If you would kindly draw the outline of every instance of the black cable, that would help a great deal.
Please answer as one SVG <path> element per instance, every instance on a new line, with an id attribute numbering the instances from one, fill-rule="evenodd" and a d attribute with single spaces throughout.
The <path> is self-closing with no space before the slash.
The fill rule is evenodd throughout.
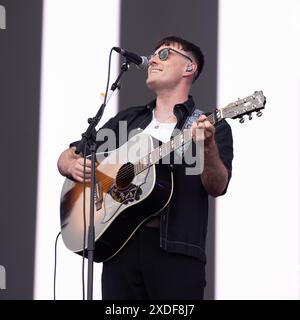
<path id="1" fill-rule="evenodd" d="M 86 183 L 86 154 L 87 142 L 85 145 L 84 152 L 84 156 L 83 154 L 84 160 L 84 167 L 83 186 L 83 242 L 82 261 L 82 290 L 83 300 L 85 300 L 85 256 L 86 248 L 85 250 L 86 242 L 86 209 L 85 211 L 86 205 L 86 199 L 85 195 Z"/>
<path id="2" fill-rule="evenodd" d="M 57 261 L 57 245 L 58 239 L 61 234 L 61 232 L 59 232 L 56 237 L 55 244 L 55 253 L 54 268 L 54 287 L 53 285 L 54 291 L 54 300 L 56 300 L 56 277 Z"/>

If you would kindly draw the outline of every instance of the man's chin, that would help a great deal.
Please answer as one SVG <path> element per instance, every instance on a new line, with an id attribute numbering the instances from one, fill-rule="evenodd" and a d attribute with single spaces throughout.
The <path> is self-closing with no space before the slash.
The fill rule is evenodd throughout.
<path id="1" fill-rule="evenodd" d="M 150 79 L 147 79 L 146 82 L 146 84 L 150 90 L 154 90 L 156 86 L 156 82 Z"/>

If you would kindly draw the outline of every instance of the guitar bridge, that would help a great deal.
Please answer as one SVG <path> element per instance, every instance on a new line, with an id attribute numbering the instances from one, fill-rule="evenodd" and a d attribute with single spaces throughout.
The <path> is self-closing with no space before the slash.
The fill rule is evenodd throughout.
<path id="1" fill-rule="evenodd" d="M 103 198 L 102 186 L 98 179 L 96 179 L 95 182 L 94 197 L 94 201 L 96 208 L 97 211 L 101 209 L 102 208 Z"/>

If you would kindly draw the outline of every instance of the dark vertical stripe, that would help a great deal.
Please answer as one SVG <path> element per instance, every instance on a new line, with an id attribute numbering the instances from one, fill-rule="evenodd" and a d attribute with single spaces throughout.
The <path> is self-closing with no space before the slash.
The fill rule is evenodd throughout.
<path id="1" fill-rule="evenodd" d="M 154 44 L 163 37 L 169 35 L 178 35 L 199 45 L 202 49 L 205 55 L 205 67 L 203 73 L 194 85 L 192 92 L 196 102 L 200 107 L 206 111 L 210 111 L 213 106 L 216 106 L 217 92 L 217 54 L 218 24 L 218 0 L 190 0 L 186 1 L 178 0 L 166 0 L 162 1 L 158 0 L 145 1 L 137 0 L 122 0 L 121 4 L 120 45 L 126 49 L 144 55 L 152 53 Z M 122 81 L 122 88 L 120 94 L 120 110 L 132 105 L 144 104 L 154 97 L 153 93 L 149 92 L 145 85 L 146 73 L 136 70 L 133 65 L 130 71 L 125 75 Z M 215 254 L 215 234 L 214 201 L 211 201 L 209 217 L 209 232 L 207 240 L 207 252 L 208 254 L 206 299 L 214 299 L 215 269 L 214 252 Z"/>
<path id="2" fill-rule="evenodd" d="M 43 0 L 0 0 L 0 4 L 6 8 L 6 30 L 0 30 L 0 84 L 1 140 L 1 191 L 0 212 L 1 216 L 0 229 L 0 264 L 6 268 L 7 279 L 6 284 L 6 290 L 0 290 L 0 299 L 33 299 L 34 262 L 36 210 L 39 118 L 40 82 L 42 19 Z"/>

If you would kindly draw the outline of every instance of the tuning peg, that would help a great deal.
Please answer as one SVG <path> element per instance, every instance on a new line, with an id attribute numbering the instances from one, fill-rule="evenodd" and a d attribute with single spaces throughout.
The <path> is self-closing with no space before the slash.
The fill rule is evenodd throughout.
<path id="1" fill-rule="evenodd" d="M 242 117 L 241 116 L 239 122 L 242 123 L 244 123 L 245 119 Z"/>
<path id="2" fill-rule="evenodd" d="M 252 118 L 252 114 L 251 112 L 248 116 L 249 120 L 252 120 L 253 116 Z"/>
<path id="3" fill-rule="evenodd" d="M 257 111 L 256 113 L 257 117 L 263 116 L 262 115 L 263 113 L 261 111 Z"/>

